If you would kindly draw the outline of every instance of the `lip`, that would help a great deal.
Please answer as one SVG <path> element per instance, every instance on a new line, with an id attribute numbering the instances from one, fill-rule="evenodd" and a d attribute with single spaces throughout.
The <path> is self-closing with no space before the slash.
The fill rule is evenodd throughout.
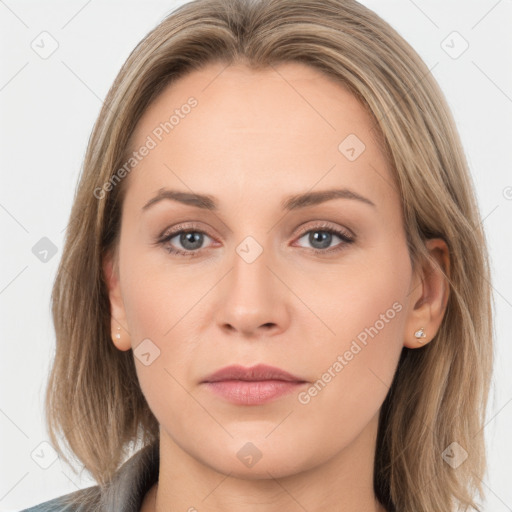
<path id="1" fill-rule="evenodd" d="M 225 367 L 215 372 L 205 379 L 203 382 L 215 382 L 231 380 L 248 381 L 259 381 L 276 380 L 288 382 L 305 382 L 305 380 L 277 367 L 261 364 L 250 367 L 244 367 L 240 365 L 233 365 Z"/>
<path id="2" fill-rule="evenodd" d="M 259 405 L 271 401 L 295 391 L 308 382 L 303 379 L 279 368 L 262 364 L 251 367 L 236 365 L 225 367 L 213 373 L 202 382 L 210 391 L 233 403 L 240 405 Z"/>

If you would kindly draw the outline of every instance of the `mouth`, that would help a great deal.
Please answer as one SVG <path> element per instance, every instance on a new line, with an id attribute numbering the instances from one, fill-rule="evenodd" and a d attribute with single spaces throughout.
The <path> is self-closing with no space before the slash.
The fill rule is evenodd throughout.
<path id="1" fill-rule="evenodd" d="M 209 390 L 215 394 L 237 405 L 260 405 L 291 393 L 308 383 L 308 381 L 276 367 L 261 364 L 248 368 L 236 365 L 226 367 L 214 373 L 201 382 Z"/>

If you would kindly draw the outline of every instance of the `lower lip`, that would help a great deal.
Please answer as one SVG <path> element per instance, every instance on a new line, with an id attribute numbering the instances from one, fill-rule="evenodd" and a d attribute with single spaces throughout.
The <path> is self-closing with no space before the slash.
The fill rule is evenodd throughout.
<path id="1" fill-rule="evenodd" d="M 231 402 L 240 405 L 257 405 L 266 403 L 275 399 L 293 392 L 306 383 L 304 382 L 293 382 L 276 380 L 256 381 L 249 381 L 231 380 L 229 381 L 205 382 L 206 386 L 214 393 L 221 396 Z"/>

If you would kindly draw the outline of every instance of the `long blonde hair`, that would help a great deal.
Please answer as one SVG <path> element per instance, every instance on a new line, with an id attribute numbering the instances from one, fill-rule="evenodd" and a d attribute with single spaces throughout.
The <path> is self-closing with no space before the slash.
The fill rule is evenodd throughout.
<path id="1" fill-rule="evenodd" d="M 433 341 L 419 349 L 403 349 L 393 383 L 381 409 L 374 469 L 374 488 L 377 498 L 391 512 L 433 512 L 480 509 L 474 494 L 484 497 L 481 481 L 486 470 L 484 425 L 493 359 L 490 281 L 486 245 L 468 167 L 453 119 L 443 95 L 431 73 L 411 46 L 388 24 L 370 10 L 353 0 L 195 0 L 176 9 L 145 37 L 130 54 L 111 87 L 90 138 L 52 296 L 52 311 L 56 334 L 56 353 L 46 393 L 46 419 L 50 438 L 62 458 L 68 460 L 58 441 L 64 441 L 102 488 L 106 487 L 136 439 L 144 445 L 158 441 L 158 423 L 141 392 L 131 351 L 121 352 L 112 344 L 109 300 L 102 268 L 103 255 L 117 248 L 124 181 L 106 191 L 105 187 L 126 160 L 133 130 L 144 111 L 166 85 L 210 62 L 243 63 L 256 70 L 290 61 L 308 64 L 352 91 L 375 120 L 401 194 L 405 227 L 411 257 L 416 264 L 428 258 L 424 242 L 433 236 L 445 239 L 450 251 L 450 296 L 441 328 Z M 467 454 L 467 460 L 455 469 L 443 459 L 443 452 L 455 441 Z"/>

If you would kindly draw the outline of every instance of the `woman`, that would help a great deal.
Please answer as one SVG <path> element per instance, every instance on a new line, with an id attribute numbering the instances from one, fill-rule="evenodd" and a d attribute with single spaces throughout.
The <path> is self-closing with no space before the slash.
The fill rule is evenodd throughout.
<path id="1" fill-rule="evenodd" d="M 52 298 L 58 347 L 47 390 L 47 419 L 51 440 L 63 458 L 62 439 L 99 484 L 28 509 L 136 511 L 195 510 L 259 510 L 427 511 L 480 510 L 476 494 L 483 498 L 481 479 L 486 468 L 483 431 L 492 359 L 491 317 L 486 246 L 467 165 L 454 123 L 441 91 L 417 54 L 385 21 L 352 0 L 196 0 L 177 9 L 144 38 L 127 60 L 109 92 L 89 144 Z M 122 461 L 138 441 L 144 447 L 120 467 Z"/>

